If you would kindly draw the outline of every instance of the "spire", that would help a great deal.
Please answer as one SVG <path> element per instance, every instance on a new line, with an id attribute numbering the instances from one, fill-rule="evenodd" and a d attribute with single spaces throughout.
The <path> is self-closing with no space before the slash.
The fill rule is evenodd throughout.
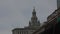
<path id="1" fill-rule="evenodd" d="M 33 9 L 32 16 L 36 16 L 35 6 L 34 8 L 33 6 Z"/>

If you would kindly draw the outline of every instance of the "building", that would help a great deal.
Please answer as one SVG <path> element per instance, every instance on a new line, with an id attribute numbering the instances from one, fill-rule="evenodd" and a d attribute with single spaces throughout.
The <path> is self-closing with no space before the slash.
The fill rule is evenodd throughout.
<path id="1" fill-rule="evenodd" d="M 31 21 L 29 21 L 29 26 L 28 27 L 20 28 L 15 28 L 12 30 L 12 34 L 31 34 L 36 31 L 36 30 L 40 28 L 40 21 L 38 21 L 38 17 L 37 19 L 35 8 L 34 7 L 32 14 Z"/>
<path id="2" fill-rule="evenodd" d="M 39 28 L 39 29 L 32 33 L 35 34 L 43 34 L 41 33 L 45 31 L 46 23 L 47 22 L 44 22 L 45 24 Z"/>
<path id="3" fill-rule="evenodd" d="M 60 6 L 60 0 L 57 0 L 57 8 L 59 8 Z"/>
<path id="4" fill-rule="evenodd" d="M 60 8 L 58 8 L 58 9 L 54 11 L 51 15 L 53 15 L 55 13 L 56 14 L 55 17 L 53 16 L 55 18 L 49 18 L 52 20 L 48 20 L 51 22 L 46 21 L 49 23 L 47 24 L 51 24 L 49 26 L 47 25 L 49 27 L 45 27 L 45 32 L 44 30 L 45 34 L 58 34 L 56 33 L 60 34 L 60 18 L 59 20 L 60 16 Z"/>

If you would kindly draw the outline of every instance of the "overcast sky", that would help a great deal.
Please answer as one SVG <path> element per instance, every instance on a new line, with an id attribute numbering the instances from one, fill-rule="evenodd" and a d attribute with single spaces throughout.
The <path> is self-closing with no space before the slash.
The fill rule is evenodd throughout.
<path id="1" fill-rule="evenodd" d="M 47 16 L 51 14 L 56 8 L 57 7 L 57 3 L 56 0 L 0 0 L 0 34 L 12 34 L 12 31 L 11 30 L 15 28 L 21 27 L 28 26 L 29 20 L 31 19 L 33 8 L 33 6 L 35 6 L 38 19 L 41 23 L 45 21 L 46 21 Z"/>

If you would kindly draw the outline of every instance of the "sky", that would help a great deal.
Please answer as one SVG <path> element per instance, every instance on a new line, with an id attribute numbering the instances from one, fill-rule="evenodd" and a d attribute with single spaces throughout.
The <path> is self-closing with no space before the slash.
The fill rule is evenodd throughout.
<path id="1" fill-rule="evenodd" d="M 0 34 L 12 34 L 12 29 L 17 28 L 23 28 L 24 26 L 28 26 L 29 22 L 31 19 L 33 8 L 34 5 L 36 10 L 36 11 L 38 19 L 40 22 L 41 23 L 42 23 L 47 20 L 48 15 L 50 15 L 55 9 L 56 11 L 57 5 L 57 4 L 56 0 L 0 0 Z"/>

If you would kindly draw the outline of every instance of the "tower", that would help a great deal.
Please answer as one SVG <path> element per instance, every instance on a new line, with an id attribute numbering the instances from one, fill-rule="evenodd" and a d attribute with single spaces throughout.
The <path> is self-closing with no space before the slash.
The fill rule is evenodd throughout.
<path id="1" fill-rule="evenodd" d="M 38 19 L 36 15 L 35 6 L 32 13 L 31 21 L 29 21 L 29 26 L 34 26 L 32 27 L 36 26 L 40 26 L 40 21 L 38 21 Z"/>
<path id="2" fill-rule="evenodd" d="M 59 8 L 60 6 L 60 0 L 57 0 L 57 8 Z"/>

